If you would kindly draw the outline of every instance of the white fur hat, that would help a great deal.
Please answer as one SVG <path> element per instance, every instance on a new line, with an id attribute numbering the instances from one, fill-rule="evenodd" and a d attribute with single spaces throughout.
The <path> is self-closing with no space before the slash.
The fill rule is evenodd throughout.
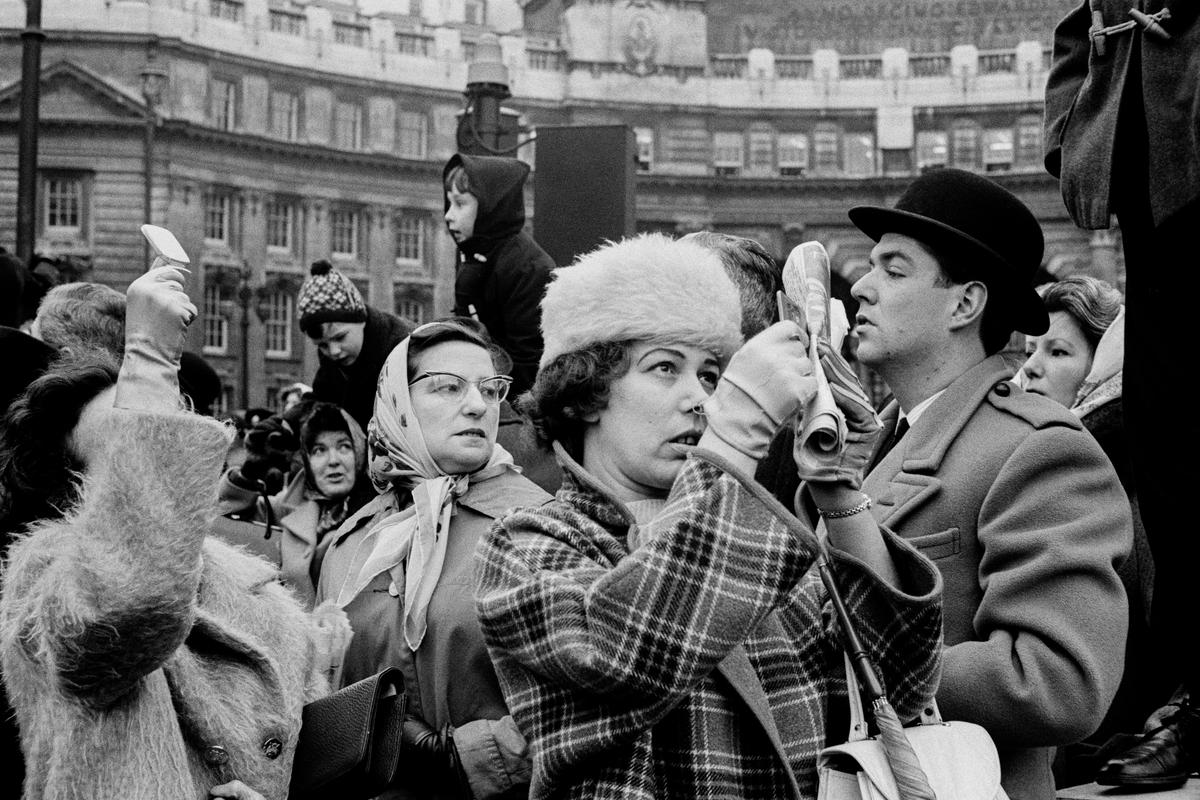
<path id="1" fill-rule="evenodd" d="M 742 343 L 740 299 L 735 287 L 727 276 L 718 253 L 696 243 L 672 239 L 664 234 L 649 233 L 606 244 L 581 256 L 569 266 L 555 270 L 541 304 L 544 350 L 538 367 L 543 367 L 560 355 L 605 341 L 649 341 L 690 344 L 715 353 L 724 364 Z"/>

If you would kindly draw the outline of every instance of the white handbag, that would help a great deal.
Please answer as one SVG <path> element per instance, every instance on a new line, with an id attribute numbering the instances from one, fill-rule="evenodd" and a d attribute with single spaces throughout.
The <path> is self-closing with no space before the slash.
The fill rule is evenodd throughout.
<path id="1" fill-rule="evenodd" d="M 961 721 L 943 721 L 934 701 L 921 716 L 919 724 L 903 728 L 938 800 L 1009 800 L 1001 786 L 1001 773 L 997 751 L 989 734 L 979 725 Z M 851 714 L 851 728 L 847 743 L 825 748 L 818 756 L 818 800 L 902 800 L 887 755 L 880 737 L 869 737 L 858 683 L 848 657 L 846 666 Z"/>

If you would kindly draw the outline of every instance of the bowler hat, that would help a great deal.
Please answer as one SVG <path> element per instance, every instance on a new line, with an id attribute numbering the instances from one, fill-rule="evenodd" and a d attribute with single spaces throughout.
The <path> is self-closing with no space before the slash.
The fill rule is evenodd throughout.
<path id="1" fill-rule="evenodd" d="M 964 170 L 945 168 L 923 174 L 911 183 L 894 207 L 858 206 L 848 211 L 852 223 L 877 242 L 885 233 L 896 233 L 912 237 L 965 267 L 971 277 L 982 281 L 989 289 L 989 302 L 1000 308 L 1015 330 L 1034 335 L 1045 333 L 1049 325 L 1048 314 L 1032 283 L 1043 258 L 1044 242 L 1041 227 L 1030 210 L 1012 193 L 986 177 Z"/>

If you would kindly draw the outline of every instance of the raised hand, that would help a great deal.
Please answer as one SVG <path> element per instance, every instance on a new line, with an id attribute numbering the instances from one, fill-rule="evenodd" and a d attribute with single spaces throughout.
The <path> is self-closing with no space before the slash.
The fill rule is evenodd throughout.
<path id="1" fill-rule="evenodd" d="M 120 408 L 156 411 L 171 411 L 180 407 L 178 373 L 187 327 L 197 315 L 197 309 L 188 297 L 183 287 L 187 270 L 177 266 L 165 266 L 152 269 L 135 279 L 126 291 L 126 319 L 125 352 L 117 385 L 115 405 Z"/>
<path id="2" fill-rule="evenodd" d="M 776 323 L 746 342 L 733 356 L 714 392 L 704 404 L 709 430 L 733 449 L 758 461 L 766 454 L 774 435 L 784 423 L 794 416 L 815 392 L 815 380 L 812 376 L 812 363 L 806 354 L 808 335 L 795 323 L 789 320 Z"/>
<path id="3" fill-rule="evenodd" d="M 859 489 L 880 431 L 880 424 L 876 413 L 851 366 L 825 342 L 818 342 L 817 347 L 820 363 L 838 407 L 846 418 L 847 434 L 843 448 L 836 453 L 820 454 L 813 448 L 796 447 L 793 453 L 801 479 L 819 483 L 842 483 L 854 489 Z"/>

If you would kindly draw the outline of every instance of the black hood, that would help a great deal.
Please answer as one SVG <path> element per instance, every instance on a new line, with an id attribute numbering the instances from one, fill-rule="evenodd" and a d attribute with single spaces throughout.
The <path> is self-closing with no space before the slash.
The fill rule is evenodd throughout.
<path id="1" fill-rule="evenodd" d="M 468 177 L 471 191 L 478 201 L 478 211 L 472 237 L 458 244 L 459 249 L 468 254 L 487 254 L 501 241 L 521 231 L 525 225 L 524 183 L 530 171 L 529 165 L 515 158 L 455 154 L 448 161 L 443 170 L 443 185 L 449 172 L 461 164 Z M 449 199 L 444 200 L 444 211 L 449 209 Z"/>

